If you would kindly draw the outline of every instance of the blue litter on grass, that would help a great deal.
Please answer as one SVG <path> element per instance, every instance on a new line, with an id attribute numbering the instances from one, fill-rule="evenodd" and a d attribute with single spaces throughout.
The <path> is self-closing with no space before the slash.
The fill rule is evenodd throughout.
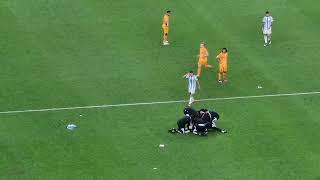
<path id="1" fill-rule="evenodd" d="M 72 130 L 76 128 L 77 126 L 74 124 L 68 124 L 67 127 L 67 129 Z"/>

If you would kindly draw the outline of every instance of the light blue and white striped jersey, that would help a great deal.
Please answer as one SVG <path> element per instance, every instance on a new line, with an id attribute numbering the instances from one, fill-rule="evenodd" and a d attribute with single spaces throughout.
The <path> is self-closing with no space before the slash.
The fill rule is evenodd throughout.
<path id="1" fill-rule="evenodd" d="M 188 88 L 189 90 L 194 89 L 196 89 L 197 82 L 195 82 L 199 80 L 198 79 L 196 75 L 191 75 L 193 76 L 189 75 L 185 77 L 188 79 Z"/>
<path id="2" fill-rule="evenodd" d="M 264 16 L 262 21 L 263 23 L 263 30 L 266 30 L 264 31 L 269 30 L 270 30 L 272 26 L 273 21 L 273 17 L 271 16 Z"/>

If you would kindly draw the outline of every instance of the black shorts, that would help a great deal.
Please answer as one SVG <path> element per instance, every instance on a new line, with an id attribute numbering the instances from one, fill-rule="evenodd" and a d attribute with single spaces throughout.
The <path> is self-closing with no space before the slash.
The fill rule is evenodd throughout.
<path id="1" fill-rule="evenodd" d="M 196 125 L 196 129 L 198 133 L 201 132 L 207 132 L 207 128 L 205 124 L 199 124 L 201 125 Z"/>

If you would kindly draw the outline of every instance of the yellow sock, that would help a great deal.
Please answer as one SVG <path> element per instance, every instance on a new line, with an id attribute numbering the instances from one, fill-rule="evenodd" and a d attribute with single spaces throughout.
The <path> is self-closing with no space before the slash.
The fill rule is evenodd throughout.
<path id="1" fill-rule="evenodd" d="M 212 65 L 208 65 L 210 64 L 206 65 L 205 66 L 205 67 L 212 68 Z"/>
<path id="2" fill-rule="evenodd" d="M 221 78 L 221 73 L 218 73 L 218 79 L 220 82 Z"/>

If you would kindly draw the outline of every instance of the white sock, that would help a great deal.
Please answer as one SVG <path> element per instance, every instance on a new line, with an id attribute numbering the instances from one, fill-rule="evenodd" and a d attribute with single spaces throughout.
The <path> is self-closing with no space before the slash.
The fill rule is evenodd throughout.
<path id="1" fill-rule="evenodd" d="M 189 100 L 189 105 L 193 104 L 192 103 L 192 99 L 194 98 L 190 97 Z"/>
<path id="2" fill-rule="evenodd" d="M 266 45 L 268 43 L 268 39 L 267 35 L 264 35 L 264 40 Z"/>
<path id="3" fill-rule="evenodd" d="M 183 134 L 184 132 L 184 128 L 181 128 L 180 130 Z"/>

